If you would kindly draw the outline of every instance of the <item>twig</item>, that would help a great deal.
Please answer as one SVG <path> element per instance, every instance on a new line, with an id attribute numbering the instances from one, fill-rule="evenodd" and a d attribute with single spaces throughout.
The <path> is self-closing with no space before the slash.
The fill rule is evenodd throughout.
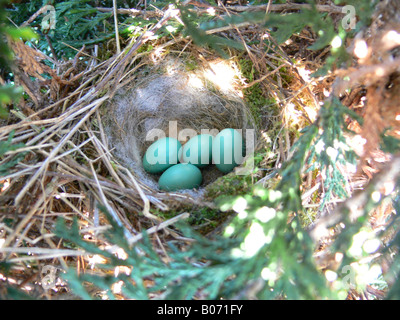
<path id="1" fill-rule="evenodd" d="M 58 63 L 58 61 L 56 53 L 52 44 L 50 38 L 46 33 L 45 36 L 45 37 L 50 49 L 52 54 L 53 54 L 53 58 L 56 63 Z"/>
<path id="2" fill-rule="evenodd" d="M 58 187 L 57 181 L 58 183 L 58 177 L 54 177 L 51 182 L 47 185 L 47 187 L 43 196 L 38 198 L 38 199 L 34 205 L 25 217 L 16 227 L 13 233 L 8 236 L 3 244 L 3 247 L 7 247 L 12 241 L 26 225 L 37 212 L 37 210 L 44 202 L 46 197 L 53 192 L 54 189 Z"/>
<path id="3" fill-rule="evenodd" d="M 234 29 L 237 29 L 246 27 L 251 25 L 254 23 L 248 22 L 244 22 L 233 25 L 229 25 L 213 29 L 207 30 L 205 32 L 206 34 L 210 34 L 222 32 Z"/>
<path id="4" fill-rule="evenodd" d="M 185 219 L 186 219 L 191 215 L 187 212 L 185 212 L 181 214 L 172 218 L 161 223 L 146 230 L 146 234 L 151 234 L 159 231 L 175 223 L 180 220 Z M 143 233 L 141 233 L 132 238 L 128 241 L 130 246 L 131 245 L 135 243 L 143 238 Z"/>
<path id="5" fill-rule="evenodd" d="M 136 180 L 127 168 L 120 167 L 121 169 L 125 169 L 126 172 L 133 183 L 144 203 L 143 214 L 148 218 L 154 219 L 154 220 L 158 221 L 162 220 L 160 218 L 150 213 L 150 202 L 139 185 Z"/>
<path id="6" fill-rule="evenodd" d="M 120 54 L 121 50 L 120 44 L 119 33 L 118 24 L 117 7 L 116 0 L 113 0 L 113 13 L 114 17 L 115 33 L 116 42 L 117 50 L 117 54 Z"/>
<path id="7" fill-rule="evenodd" d="M 320 188 L 321 184 L 320 182 L 317 182 L 312 188 L 303 193 L 301 197 L 303 207 L 304 206 L 305 206 L 309 200 L 309 199 L 314 192 Z M 317 205 L 320 206 L 320 204 Z"/>
<path id="8" fill-rule="evenodd" d="M 146 14 L 146 11 L 134 9 L 126 9 L 120 8 L 115 10 L 118 14 L 124 14 L 133 16 L 142 15 Z M 96 7 L 96 11 L 97 10 L 101 12 L 114 12 L 115 15 L 115 11 L 114 6 L 113 8 L 108 8 Z"/>
<path id="9" fill-rule="evenodd" d="M 33 240 L 25 236 L 21 235 L 19 235 L 19 238 L 25 242 L 29 243 L 33 245 L 34 245 L 38 242 L 46 238 L 50 238 L 56 235 L 52 233 L 47 233 L 49 234 L 43 234 L 39 237 Z M 14 230 L 3 223 L 0 223 L 0 229 L 3 229 L 9 233 L 13 233 Z M 1 246 L 0 248 L 2 248 Z"/>
<path id="10" fill-rule="evenodd" d="M 244 88 L 248 88 L 251 87 L 256 84 L 263 81 L 280 70 L 280 69 L 284 67 L 291 66 L 287 61 L 286 64 L 283 64 L 279 66 L 270 72 L 260 78 L 255 80 L 248 84 L 243 86 Z"/>
<path id="11" fill-rule="evenodd" d="M 34 21 L 37 17 L 43 13 L 47 12 L 48 10 L 48 5 L 46 5 L 41 8 L 35 13 L 26 21 L 23 23 L 22 23 L 21 27 L 24 27 L 28 25 Z"/>
<path id="12" fill-rule="evenodd" d="M 116 223 L 122 228 L 123 228 L 124 234 L 127 239 L 128 240 L 132 238 L 132 234 L 126 229 L 121 220 L 117 214 L 113 209 L 108 202 L 107 198 L 106 198 L 104 193 L 99 182 L 97 175 L 92 162 L 89 162 L 92 172 L 93 175 L 97 185 L 101 200 L 102 200 L 103 204 L 107 209 L 108 213 L 112 216 Z"/>
<path id="13" fill-rule="evenodd" d="M 52 172 L 48 171 L 45 175 L 53 177 L 55 176 L 65 180 L 74 180 L 82 182 L 91 185 L 97 185 L 96 181 L 92 179 L 82 176 L 74 175 L 70 174 L 66 174 L 59 172 Z M 131 189 L 119 186 L 113 182 L 107 181 L 100 181 L 99 179 L 99 183 L 102 187 L 107 188 L 113 191 L 122 195 L 129 196 L 133 196 L 137 194 Z"/>
<path id="14" fill-rule="evenodd" d="M 60 42 L 64 45 L 78 52 L 79 55 L 83 54 L 84 55 L 85 55 L 90 58 L 99 60 L 100 62 L 100 59 L 89 54 L 85 52 L 84 53 L 85 45 L 80 49 L 78 49 L 64 42 Z"/>
<path id="15" fill-rule="evenodd" d="M 253 6 L 226 6 L 226 9 L 233 11 L 239 12 L 250 11 L 265 11 L 268 9 L 269 12 L 280 12 L 289 10 L 293 10 L 312 9 L 312 5 L 308 4 L 284 3 L 286 4 L 269 4 Z M 316 9 L 321 12 L 338 13 L 342 13 L 342 7 L 333 5 L 315 5 Z M 220 9 L 222 8 L 217 8 Z"/>
<path id="16" fill-rule="evenodd" d="M 110 152 L 106 148 L 98 139 L 92 131 L 91 129 L 87 128 L 87 130 L 92 140 L 93 138 L 94 140 L 94 145 L 99 154 L 98 158 L 102 158 L 104 163 L 111 174 L 112 176 L 121 187 L 125 187 L 123 183 L 118 176 L 108 158 L 108 156 Z M 97 117 L 100 121 L 98 113 L 97 112 Z M 99 120 L 99 126 L 101 124 L 101 120 L 100 122 Z M 95 161 L 98 159 L 94 160 Z"/>
<path id="17" fill-rule="evenodd" d="M 37 254 L 50 254 L 57 250 L 58 253 L 62 253 L 65 255 L 81 255 L 86 253 L 84 251 L 65 249 L 56 249 L 58 250 L 52 249 L 33 247 L 20 247 L 16 248 L 4 247 L 0 247 L 0 252 L 8 252 L 15 253 L 30 254 L 28 253 Z"/>
<path id="18" fill-rule="evenodd" d="M 81 256 L 85 254 L 86 253 L 81 253 L 78 251 L 75 253 L 57 253 L 45 254 L 33 257 L 32 256 L 22 257 L 12 258 L 7 260 L 8 262 L 13 263 L 21 262 L 26 261 L 32 261 L 34 257 L 35 260 L 46 260 L 68 256 Z"/>

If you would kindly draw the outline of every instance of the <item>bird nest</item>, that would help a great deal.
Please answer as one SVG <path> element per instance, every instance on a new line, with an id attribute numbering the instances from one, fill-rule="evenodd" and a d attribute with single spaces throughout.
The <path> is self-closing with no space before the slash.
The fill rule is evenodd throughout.
<path id="1" fill-rule="evenodd" d="M 193 134 L 208 130 L 214 135 L 225 128 L 241 129 L 249 150 L 254 150 L 258 133 L 252 113 L 244 102 L 240 87 L 243 83 L 237 65 L 231 60 L 224 60 L 206 51 L 195 61 L 192 53 L 199 49 L 183 39 L 161 44 L 156 49 L 138 53 L 133 48 L 100 63 L 94 58 L 87 65 L 79 64 L 79 52 L 76 59 L 62 66 L 61 72 L 68 73 L 69 79 L 57 76 L 52 79 L 48 96 L 34 99 L 35 105 L 24 104 L 21 111 L 12 111 L 9 125 L 2 127 L 1 136 L 3 140 L 10 137 L 10 144 L 24 143 L 24 148 L 11 153 L 2 161 L 6 162 L 18 158 L 19 162 L 10 172 L 2 177 L 7 186 L 2 193 L 2 204 L 7 206 L 9 212 L 19 212 L 24 208 L 32 208 L 26 219 L 22 221 L 13 236 L 8 238 L 6 244 L 11 243 L 33 215 L 61 212 L 76 212 L 83 216 L 86 212 L 93 212 L 99 203 L 105 204 L 117 220 L 127 224 L 131 229 L 127 212 L 143 213 L 148 219 L 160 221 L 160 218 L 151 213 L 151 209 L 164 211 L 180 206 L 197 204 L 214 206 L 209 202 L 201 200 L 205 186 L 210 184 L 223 174 L 213 166 L 203 169 L 203 183 L 200 190 L 170 193 L 160 191 L 157 184 L 158 176 L 147 174 L 142 167 L 142 159 L 145 151 L 154 138 L 148 137 L 150 130 L 158 128 L 170 136 L 170 129 L 175 130 L 183 144 Z M 42 70 L 43 55 L 39 52 L 29 65 L 30 70 Z M 186 56 L 191 56 L 191 64 L 177 54 L 167 54 L 161 49 L 171 46 L 185 56 L 183 50 L 189 51 Z M 80 69 L 80 74 L 69 74 L 71 68 Z M 19 52 L 24 52 L 26 45 L 19 43 Z M 32 56 L 33 50 L 26 48 L 26 53 Z M 247 129 L 252 135 L 246 134 Z"/>
<path id="2" fill-rule="evenodd" d="M 155 127 L 170 136 L 172 127 L 183 143 L 188 139 L 186 128 L 197 134 L 206 129 L 215 134 L 225 128 L 241 129 L 248 151 L 258 149 L 260 138 L 266 138 L 254 119 L 254 113 L 244 101 L 242 88 L 247 84 L 239 72 L 238 59 L 223 60 L 207 50 L 199 48 L 183 37 L 173 41 L 153 43 L 155 49 L 137 51 L 143 43 L 131 41 L 123 52 L 103 61 L 95 57 L 80 59 L 85 53 L 81 50 L 75 58 L 59 66 L 58 72 L 44 68 L 44 56 L 21 42 L 17 43 L 20 60 L 29 62 L 18 66 L 20 72 L 15 75 L 25 73 L 33 77 L 46 71 L 52 78 L 36 84 L 28 78 L 21 79 L 31 99 L 22 100 L 19 109 L 12 110 L 6 124 L 0 128 L 0 140 L 9 149 L 0 162 L 11 166 L 1 176 L 2 185 L 0 203 L 3 214 L 0 221 L 0 235 L 3 251 L 0 256 L 18 264 L 29 258 L 39 263 L 57 257 L 64 268 L 66 256 L 82 255 L 80 251 L 59 249 L 54 239 L 56 218 L 62 216 L 67 222 L 77 215 L 82 235 L 98 239 L 108 223 L 98 208 L 105 207 L 117 223 L 124 228 L 131 244 L 139 239 L 141 229 L 146 228 L 149 234 L 168 229 L 164 236 L 178 235 L 168 227 L 177 221 L 189 217 L 190 208 L 216 208 L 212 198 L 222 194 L 218 191 L 206 197 L 207 189 L 217 183 L 223 174 L 213 166 L 203 169 L 203 183 L 198 190 L 169 193 L 158 190 L 157 176 L 146 173 L 142 166 L 143 155 L 152 140 L 147 134 Z M 282 83 L 280 73 L 283 65 L 280 57 L 278 66 L 270 62 L 258 64 L 267 58 L 261 53 L 243 54 L 257 66 L 259 78 L 248 84 L 247 88 L 262 82 L 265 95 L 280 96 L 277 85 Z M 261 113 L 265 118 L 264 128 L 281 120 L 279 113 L 272 118 L 267 107 Z M 264 161 L 273 161 L 278 152 L 274 151 Z M 273 150 L 286 149 L 281 145 L 273 144 Z M 300 79 L 293 69 L 289 69 L 295 79 Z M 4 223 L 8 219 L 13 222 L 12 227 Z M 227 180 L 235 189 L 236 181 Z M 171 211 L 174 215 L 161 215 Z M 22 240 L 27 245 L 19 247 Z M 35 257 L 26 257 L 31 252 Z M 77 262 L 73 258 L 68 264 Z M 252 154 L 248 153 L 247 161 Z"/>
<path id="3" fill-rule="evenodd" d="M 152 189 L 158 191 L 157 182 L 159 176 L 146 173 L 143 168 L 142 161 L 145 151 L 157 138 L 166 136 L 177 138 L 183 145 L 189 138 L 202 133 L 210 133 L 214 135 L 226 128 L 240 129 L 250 152 L 254 151 L 256 126 L 250 111 L 234 86 L 234 77 L 237 72 L 231 63 L 218 59 L 209 62 L 205 65 L 200 65 L 193 71 L 186 71 L 184 61 L 172 58 L 167 59 L 161 63 L 146 65 L 145 70 L 146 74 L 138 80 L 128 84 L 119 90 L 113 98 L 107 101 L 104 115 L 105 131 L 113 154 L 147 186 Z M 202 169 L 203 181 L 201 188 L 211 183 L 224 174 L 212 166 Z M 202 194 L 201 190 L 187 191 L 183 192 L 194 197 L 198 197 Z M 220 84 L 222 73 L 224 78 Z"/>

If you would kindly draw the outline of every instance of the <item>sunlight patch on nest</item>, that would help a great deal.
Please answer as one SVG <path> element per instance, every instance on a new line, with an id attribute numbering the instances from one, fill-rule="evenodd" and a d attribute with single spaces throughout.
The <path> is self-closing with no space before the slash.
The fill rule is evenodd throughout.
<path id="1" fill-rule="evenodd" d="M 241 95 L 243 97 L 241 90 L 237 90 L 238 86 L 238 82 L 241 78 L 241 74 L 236 64 L 232 62 L 223 60 L 216 60 L 209 63 L 209 68 L 204 70 L 203 73 L 205 78 L 212 83 L 219 89 L 224 92 L 234 92 Z"/>

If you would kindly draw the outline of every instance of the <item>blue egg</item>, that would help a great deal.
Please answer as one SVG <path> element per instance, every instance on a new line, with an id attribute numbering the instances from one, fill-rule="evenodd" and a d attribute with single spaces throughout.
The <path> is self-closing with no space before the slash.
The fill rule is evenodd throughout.
<path id="1" fill-rule="evenodd" d="M 243 161 L 243 146 L 244 148 L 243 140 L 241 135 L 238 131 L 231 128 L 228 128 L 223 130 L 214 138 L 212 148 L 212 156 L 213 162 L 220 171 L 227 173 L 231 171 L 239 164 Z"/>
<path id="2" fill-rule="evenodd" d="M 192 164 L 180 163 L 169 168 L 162 174 L 159 180 L 159 189 L 167 191 L 174 191 L 188 189 L 198 188 L 202 181 L 202 175 L 200 169 L 193 165 Z"/>
<path id="3" fill-rule="evenodd" d="M 213 136 L 209 134 L 203 134 L 192 137 L 183 147 L 182 150 L 182 156 L 181 163 L 189 163 L 194 165 L 200 168 L 206 167 L 207 165 L 211 164 L 212 160 L 212 148 Z"/>
<path id="4" fill-rule="evenodd" d="M 145 153 L 143 160 L 143 166 L 146 171 L 150 173 L 160 173 L 164 171 L 170 167 L 178 163 L 178 155 L 181 148 L 181 144 L 176 138 L 167 137 L 158 140 L 151 145 L 150 146 Z"/>

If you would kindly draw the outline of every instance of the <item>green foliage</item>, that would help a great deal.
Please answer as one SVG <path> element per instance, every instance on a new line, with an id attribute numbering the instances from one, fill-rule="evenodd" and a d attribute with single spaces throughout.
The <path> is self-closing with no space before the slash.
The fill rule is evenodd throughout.
<path id="1" fill-rule="evenodd" d="M 353 32 L 358 32 L 359 28 L 370 24 L 371 22 L 372 16 L 374 9 L 378 2 L 379 1 L 373 0 L 339 0 L 334 0 L 335 4 L 340 5 L 349 5 L 353 6 L 356 10 L 356 13 L 359 20 L 358 24 Z"/>
<path id="2" fill-rule="evenodd" d="M 0 116 L 1 118 L 5 118 L 8 116 L 8 112 L 5 107 L 13 102 L 17 102 L 20 98 L 22 93 L 22 87 L 16 87 L 15 85 L 11 84 L 7 84 L 0 87 Z"/>
<path id="3" fill-rule="evenodd" d="M 309 10 L 303 10 L 297 13 L 288 14 L 283 16 L 276 14 L 270 14 L 265 24 L 266 26 L 275 29 L 271 33 L 276 39 L 278 43 L 283 43 L 295 33 L 299 33 L 305 26 L 309 26 L 319 37 L 314 44 L 309 47 L 310 50 L 320 50 L 330 45 L 332 41 L 336 36 L 345 37 L 346 33 L 340 32 L 337 35 L 332 19 L 325 13 L 318 12 L 314 6 Z M 331 69 L 334 64 L 340 64 L 348 59 L 348 55 L 344 49 L 344 45 L 340 45 L 340 47 L 332 49 L 332 55 L 327 60 L 326 64 L 314 74 L 314 76 L 327 74 L 325 73 Z"/>
<path id="4" fill-rule="evenodd" d="M 231 268 L 239 270 L 240 266 L 240 261 L 224 255 L 220 257 L 216 252 L 229 250 L 228 243 L 236 242 L 236 240 L 224 241 L 221 246 L 218 241 L 210 241 L 196 234 L 189 228 L 182 227 L 198 241 L 188 252 L 182 252 L 171 244 L 169 255 L 171 260 L 168 264 L 164 263 L 153 249 L 148 237 L 144 233 L 144 240 L 132 247 L 128 243 L 125 238 L 123 229 L 108 215 L 106 209 L 101 209 L 107 216 L 113 228 L 104 234 L 109 241 L 123 249 L 128 256 L 126 259 L 120 259 L 112 253 L 98 248 L 95 244 L 87 242 L 81 239 L 76 218 L 70 228 L 66 227 L 64 220 L 60 219 L 57 224 L 56 232 L 58 236 L 74 242 L 89 253 L 99 254 L 107 258 L 109 262 L 101 266 L 106 269 L 112 269 L 116 266 L 126 266 L 131 268 L 131 275 L 121 274 L 114 276 L 101 276 L 89 274 L 77 275 L 75 271 L 69 270 L 63 276 L 68 282 L 73 291 L 84 299 L 89 299 L 93 298 L 82 284 L 87 281 L 96 285 L 99 289 L 107 290 L 107 296 L 111 299 L 115 298 L 110 288 L 113 283 L 123 281 L 122 293 L 126 298 L 147 299 L 149 293 L 163 291 L 168 299 L 191 299 L 201 289 L 210 299 L 217 298 L 220 288 L 224 286 L 224 282 L 231 273 Z M 207 254 L 203 258 L 208 259 L 214 258 L 216 265 L 208 266 L 198 260 L 199 252 Z M 154 279 L 155 283 L 150 288 L 143 283 L 146 278 Z M 224 267 L 227 262 L 233 265 L 228 269 Z"/>
<path id="5" fill-rule="evenodd" d="M 12 58 L 12 53 L 8 46 L 5 38 L 3 35 L 7 34 L 6 32 L 8 28 L 5 25 L 7 19 L 6 16 L 5 5 L 6 5 L 8 1 L 6 0 L 0 0 L 0 34 L 2 35 L 0 38 L 0 66 L 2 67 L 8 64 L 9 62 Z"/>
<path id="6" fill-rule="evenodd" d="M 303 19 L 305 14 L 300 14 L 296 13 L 284 15 L 270 13 L 265 23 L 265 27 L 266 26 L 274 29 L 271 33 L 278 43 L 279 44 L 284 42 L 291 37 L 294 33 L 298 33 L 302 31 L 304 27 L 308 24 L 308 20 Z M 309 9 L 304 12 L 309 13 Z"/>
<path id="7" fill-rule="evenodd" d="M 259 293 L 259 298 L 268 299 L 283 297 L 290 299 L 306 299 L 329 298 L 335 297 L 328 290 L 322 275 L 316 270 L 311 258 L 312 252 L 312 246 L 311 241 L 305 232 L 301 229 L 298 219 L 294 218 L 291 223 L 287 224 L 289 211 L 285 201 L 285 195 L 279 191 L 256 187 L 252 193 L 245 196 L 226 199 L 220 203 L 222 210 L 234 209 L 238 214 L 225 231 L 225 235 L 241 239 L 240 245 L 231 251 L 237 256 L 246 257 L 246 263 L 252 263 L 258 266 L 257 271 L 264 283 L 263 288 Z M 283 204 L 282 209 L 278 209 L 279 204 Z"/>
<path id="8" fill-rule="evenodd" d="M 3 163 L 0 163 L 0 176 L 3 175 L 8 174 L 10 169 L 20 162 L 26 154 L 24 152 L 20 152 L 8 159 L 9 160 Z M 12 144 L 12 140 L 14 135 L 14 131 L 12 131 L 9 136 L 7 140 L 8 141 L 0 141 L 0 159 L 9 151 L 15 151 L 20 148 L 24 146 L 24 143 Z"/>
<path id="9" fill-rule="evenodd" d="M 13 26 L 10 26 L 8 21 L 6 17 L 6 12 L 4 8 L 8 1 L 4 0 L 0 0 L 0 70 L 4 71 L 8 71 L 8 67 L 12 62 L 13 58 L 13 54 L 11 50 L 8 46 L 6 39 L 7 36 L 15 40 L 20 38 L 25 39 L 29 39 L 36 38 L 36 34 L 29 28 L 17 28 Z M 6 106 L 14 102 L 15 104 L 21 96 L 22 92 L 22 87 L 16 87 L 12 84 L 6 84 L 1 86 L 0 87 L 0 118 L 5 118 L 8 116 L 8 112 Z"/>
<path id="10" fill-rule="evenodd" d="M 28 294 L 10 285 L 6 285 L 4 289 L 4 296 L 6 300 L 33 300 L 31 296 Z"/>
<path id="11" fill-rule="evenodd" d="M 346 38 L 353 36 L 355 31 L 361 28 L 369 23 L 371 13 L 374 7 L 374 1 L 364 0 L 360 1 L 336 1 L 342 4 L 354 5 L 357 9 L 356 13 L 359 19 L 356 30 L 342 30 L 340 25 L 335 31 L 333 20 L 325 13 L 318 12 L 314 6 L 310 9 L 288 14 L 266 13 L 259 11 L 248 11 L 235 15 L 213 17 L 207 14 L 198 14 L 178 5 L 184 25 L 183 29 L 175 19 L 170 19 L 167 25 L 159 30 L 158 36 L 164 36 L 172 33 L 165 28 L 169 25 L 173 35 L 180 33 L 190 36 L 196 44 L 211 47 L 223 56 L 227 56 L 223 47 L 232 47 L 240 50 L 244 49 L 242 43 L 212 34 L 207 34 L 207 30 L 234 25 L 239 25 L 243 23 L 259 24 L 269 28 L 271 35 L 275 37 L 278 43 L 282 43 L 295 33 L 299 33 L 305 26 L 311 27 L 320 38 L 309 48 L 313 50 L 319 50 L 329 46 L 335 36 L 339 36 L 344 44 Z M 57 54 L 72 58 L 76 52 L 70 46 L 78 49 L 83 45 L 89 46 L 98 43 L 102 43 L 116 36 L 111 12 L 101 12 L 96 9 L 97 5 L 112 8 L 112 1 L 102 1 L 101 4 L 88 0 L 82 1 L 73 0 L 56 2 L 54 6 L 56 11 L 56 28 L 49 31 L 48 35 Z M 121 36 L 136 36 L 157 21 L 153 19 L 144 19 L 139 16 L 132 18 L 125 15 L 118 15 L 120 25 L 119 32 Z M 15 9 L 10 11 L 11 18 L 19 25 L 28 19 L 30 15 L 42 6 L 42 1 L 37 0 L 30 2 L 29 7 L 24 4 L 13 4 Z M 348 57 L 343 44 L 338 48 L 331 48 L 332 55 L 327 59 L 327 63 L 316 75 L 323 75 L 333 66 L 347 61 Z M 42 36 L 37 43 L 40 49 L 49 52 L 47 40 Z M 153 8 L 164 8 L 170 1 L 153 3 Z M 31 24 L 38 26 L 42 20 L 44 16 L 40 16 Z M 36 27 L 36 31 L 46 31 Z"/>
<path id="12" fill-rule="evenodd" d="M 393 192 L 386 196 L 382 196 L 378 201 L 372 194 L 379 192 L 378 187 L 374 184 L 369 184 L 363 192 L 365 201 L 362 205 L 361 213 L 355 222 L 349 218 L 350 209 L 346 207 L 341 211 L 342 215 L 341 224 L 344 228 L 336 238 L 331 247 L 332 252 L 339 252 L 343 253 L 343 260 L 338 270 L 342 270 L 338 275 L 338 281 L 342 283 L 341 287 L 347 288 L 346 283 L 359 290 L 365 290 L 368 284 L 362 276 L 357 282 L 357 268 L 351 271 L 350 274 L 343 272 L 344 269 L 354 264 L 364 267 L 364 270 L 370 270 L 377 262 L 371 257 L 374 255 L 393 257 L 389 271 L 387 271 L 384 277 L 381 275 L 371 284 L 375 286 L 379 285 L 382 289 L 387 289 L 389 283 L 391 283 L 391 287 L 385 299 L 394 300 L 400 299 L 399 282 L 400 269 L 399 266 L 400 260 L 398 254 L 393 255 L 394 252 L 398 252 L 400 245 L 398 229 L 399 231 L 400 222 L 398 214 L 400 211 L 399 201 L 400 181 L 396 180 Z M 391 216 L 392 222 L 385 229 L 380 231 L 372 230 L 369 223 L 369 215 L 372 210 L 384 202 L 391 202 L 396 212 Z M 380 245 L 378 249 L 371 251 L 364 245 L 366 241 L 359 241 L 360 237 L 364 237 L 371 241 L 377 241 Z M 391 233 L 397 235 L 392 239 L 383 245 L 381 243 L 386 233 Z"/>
<path id="13" fill-rule="evenodd" d="M 48 42 L 49 39 L 59 59 L 63 57 L 67 59 L 73 58 L 78 50 L 84 45 L 89 46 L 96 44 L 100 44 L 115 37 L 115 27 L 112 12 L 101 12 L 95 8 L 98 7 L 113 8 L 113 2 L 109 0 L 99 2 L 87 0 L 83 1 L 74 0 L 68 1 L 56 1 L 43 3 L 42 0 L 30 1 L 29 6 L 25 3 L 13 3 L 12 8 L 9 12 L 10 18 L 18 25 L 29 19 L 32 14 L 37 11 L 45 4 L 49 4 L 54 6 L 56 15 L 55 20 L 56 24 L 54 29 L 47 29 L 43 30 L 41 24 L 44 18 L 43 14 L 38 16 L 31 24 L 41 37 L 35 41 L 35 45 L 42 51 L 51 56 L 52 54 Z M 153 19 L 146 19 L 139 17 L 132 18 L 126 15 L 118 15 L 119 23 L 119 33 L 122 37 L 139 35 L 136 28 L 141 31 L 157 21 Z M 44 35 L 48 35 L 48 40 Z"/>
<path id="14" fill-rule="evenodd" d="M 317 167 L 325 178 L 324 180 L 326 191 L 321 207 L 325 205 L 326 201 L 329 201 L 333 194 L 343 199 L 347 197 L 346 185 L 348 184 L 338 166 L 348 163 L 355 165 L 355 152 L 348 147 L 344 134 L 346 130 L 345 116 L 350 116 L 356 119 L 362 124 L 362 120 L 356 114 L 341 104 L 337 98 L 332 98 L 331 100 L 327 100 L 324 105 L 320 110 L 318 119 L 314 125 L 315 142 L 311 147 L 311 152 L 307 162 L 311 165 L 309 170 L 315 170 Z M 318 129 L 322 132 L 317 134 L 316 129 Z M 329 130 L 324 130 L 324 128 L 329 128 Z"/>
<path id="15" fill-rule="evenodd" d="M 126 298 L 147 299 L 150 293 L 161 293 L 165 299 L 193 299 L 199 292 L 208 299 L 216 299 L 222 297 L 228 299 L 238 296 L 246 284 L 253 281 L 263 281 L 264 285 L 258 294 L 259 298 L 268 299 L 284 296 L 290 299 L 325 297 L 330 296 L 322 276 L 316 271 L 311 259 L 310 243 L 306 235 L 295 222 L 287 225 L 285 216 L 279 213 L 267 223 L 264 216 L 260 215 L 258 204 L 269 199 L 271 204 L 279 199 L 267 190 L 257 190 L 255 198 L 247 196 L 249 218 L 244 219 L 239 216 L 232 223 L 230 228 L 238 227 L 232 233 L 211 241 L 195 233 L 192 228 L 185 225 L 179 226 L 183 234 L 196 240 L 187 251 L 181 251 L 170 243 L 169 262 L 165 264 L 153 248 L 145 233 L 144 240 L 133 247 L 129 246 L 124 236 L 124 232 L 103 209 L 113 227 L 104 234 L 109 241 L 123 249 L 128 257 L 121 259 L 111 253 L 81 239 L 76 218 L 69 229 L 64 220 L 60 219 L 57 224 L 56 234 L 60 237 L 74 242 L 89 253 L 102 255 L 110 261 L 98 267 L 111 270 L 117 266 L 127 266 L 132 270 L 129 275 L 123 274 L 102 276 L 91 274 L 82 274 L 78 276 L 75 271 L 69 270 L 62 276 L 68 283 L 73 292 L 84 299 L 94 298 L 83 284 L 88 282 L 105 291 L 109 299 L 115 298 L 111 290 L 111 284 L 123 281 L 122 293 Z M 146 286 L 143 279 L 153 279 L 154 285 Z M 252 221 L 250 228 L 243 228 L 243 224 Z M 221 205 L 225 210 L 231 205 L 226 203 Z"/>
<path id="16" fill-rule="evenodd" d="M 84 45 L 91 45 L 103 42 L 110 39 L 115 36 L 114 26 L 112 18 L 112 12 L 99 12 L 94 6 L 95 4 L 91 1 L 63 1 L 55 5 L 56 15 L 56 29 L 49 31 L 49 36 L 57 53 L 65 55 L 69 58 L 75 55 L 76 51 L 72 50 L 70 46 L 79 49 Z M 40 46 L 43 50 L 47 48 L 47 44 L 43 41 Z M 119 30 L 124 35 L 126 27 Z M 111 2 L 108 2 L 109 7 L 112 7 Z"/>
<path id="17" fill-rule="evenodd" d="M 197 27 L 195 21 L 198 20 L 198 16 L 194 12 L 190 12 L 184 7 L 180 7 L 180 9 L 182 20 L 185 25 L 184 33 L 190 36 L 197 45 L 202 46 L 207 45 L 215 50 L 222 56 L 227 58 L 226 53 L 221 49 L 225 46 L 227 46 L 241 50 L 244 46 L 242 44 L 230 39 L 218 36 L 212 35 L 207 35 L 205 31 Z"/>
<path id="18" fill-rule="evenodd" d="M 312 171 L 318 169 L 324 177 L 325 189 L 325 195 L 321 207 L 330 199 L 333 194 L 341 198 L 346 198 L 348 195 L 345 189 L 347 182 L 337 165 L 355 164 L 355 152 L 348 147 L 344 134 L 346 130 L 345 116 L 350 116 L 356 119 L 362 124 L 362 120 L 353 112 L 343 106 L 337 98 L 332 98 L 331 100 L 327 100 L 321 108 L 319 114 L 317 121 L 303 130 L 302 135 L 293 147 L 293 156 L 292 160 L 285 163 L 281 171 L 282 178 L 277 188 L 290 197 L 286 200 L 291 202 L 291 210 L 296 212 L 301 209 L 300 198 L 300 186 L 302 182 L 302 173 L 306 164 L 309 166 L 308 171 Z"/>
<path id="19" fill-rule="evenodd" d="M 381 136 L 381 150 L 384 152 L 395 153 L 399 151 L 400 149 L 400 140 L 392 136 L 386 134 L 387 132 L 387 130 L 385 130 Z"/>
<path id="20" fill-rule="evenodd" d="M 259 11 L 254 12 L 250 11 L 235 15 L 223 16 L 211 21 L 202 23 L 199 29 L 191 31 L 190 35 L 211 29 L 223 27 L 230 25 L 238 25 L 242 23 L 254 23 L 262 25 L 268 28 L 271 34 L 279 44 L 283 43 L 294 34 L 298 34 L 307 26 L 311 28 L 319 37 L 317 40 L 309 49 L 314 50 L 320 50 L 329 46 L 336 37 L 340 37 L 340 44 L 331 48 L 331 56 L 327 58 L 325 65 L 312 75 L 317 76 L 321 76 L 325 74 L 334 67 L 340 67 L 344 64 L 348 63 L 350 58 L 345 49 L 345 45 L 346 39 L 354 36 L 355 32 L 370 24 L 371 17 L 376 1 L 364 0 L 360 1 L 336 1 L 342 4 L 349 4 L 357 8 L 355 12 L 359 20 L 355 29 L 345 30 L 340 24 L 335 30 L 335 24 L 327 13 L 319 12 L 316 8 L 314 2 L 310 2 L 312 6 L 311 9 L 304 9 L 298 12 L 285 14 L 271 13 L 266 14 Z M 206 36 L 202 36 L 202 42 L 209 41 Z"/>

